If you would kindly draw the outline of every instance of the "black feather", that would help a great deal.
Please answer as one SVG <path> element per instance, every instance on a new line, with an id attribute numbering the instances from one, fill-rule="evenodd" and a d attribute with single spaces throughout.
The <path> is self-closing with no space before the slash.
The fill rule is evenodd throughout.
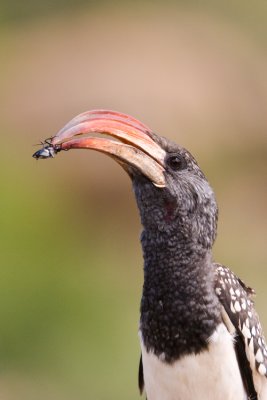
<path id="1" fill-rule="evenodd" d="M 258 400 L 258 397 L 256 392 L 255 389 L 253 381 L 252 372 L 245 351 L 245 346 L 244 342 L 242 338 L 242 333 L 241 335 L 240 332 L 235 336 L 235 347 L 236 355 L 240 370 L 244 386 L 246 391 L 248 395 L 249 400 Z"/>
<path id="2" fill-rule="evenodd" d="M 138 379 L 138 383 L 140 394 L 142 394 L 144 389 L 144 380 L 143 369 L 142 356 L 141 354 L 139 364 Z"/>

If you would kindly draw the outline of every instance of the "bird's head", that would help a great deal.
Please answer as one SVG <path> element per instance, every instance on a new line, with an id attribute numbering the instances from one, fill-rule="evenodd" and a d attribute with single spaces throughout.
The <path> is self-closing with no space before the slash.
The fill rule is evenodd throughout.
<path id="1" fill-rule="evenodd" d="M 205 249 L 210 249 L 216 236 L 217 216 L 217 206 L 213 192 L 208 182 L 194 158 L 188 151 L 174 143 L 154 133 L 146 126 L 137 120 L 127 115 L 111 111 L 101 110 L 94 110 L 78 115 L 62 128 L 51 140 L 51 145 L 61 150 L 80 149 L 92 149 L 108 154 L 118 162 L 127 172 L 131 178 L 143 226 L 148 231 L 180 236 L 184 241 L 188 240 Z M 100 137 L 93 134 L 104 134 L 105 136 Z"/>

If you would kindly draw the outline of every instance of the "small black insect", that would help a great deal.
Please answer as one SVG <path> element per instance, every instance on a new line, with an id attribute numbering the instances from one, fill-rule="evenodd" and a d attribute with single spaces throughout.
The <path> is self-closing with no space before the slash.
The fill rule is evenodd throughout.
<path id="1" fill-rule="evenodd" d="M 50 142 L 52 138 L 49 139 L 47 139 L 43 142 L 41 142 L 42 148 L 34 153 L 32 157 L 33 157 L 38 160 L 39 159 L 41 159 L 54 158 L 56 154 L 62 150 L 60 145 L 54 145 Z"/>

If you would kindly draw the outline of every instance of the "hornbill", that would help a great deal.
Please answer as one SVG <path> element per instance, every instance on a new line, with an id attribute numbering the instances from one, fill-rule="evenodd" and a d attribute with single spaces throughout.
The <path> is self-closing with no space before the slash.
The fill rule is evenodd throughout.
<path id="1" fill-rule="evenodd" d="M 148 400 L 267 400 L 267 348 L 257 313 L 254 308 L 253 298 L 254 290 L 248 287 L 226 266 L 212 262 L 212 247 L 216 236 L 218 209 L 213 190 L 191 153 L 175 143 L 155 133 L 145 125 L 134 118 L 121 113 L 105 110 L 92 110 L 76 116 L 53 137 L 45 142 L 46 146 L 34 154 L 34 158 L 49 158 L 63 150 L 78 149 L 93 149 L 107 154 L 116 160 L 127 172 L 131 179 L 143 227 L 141 238 L 144 262 L 144 280 L 141 304 L 140 331 L 141 355 L 139 370 L 139 389 L 145 392 Z"/>

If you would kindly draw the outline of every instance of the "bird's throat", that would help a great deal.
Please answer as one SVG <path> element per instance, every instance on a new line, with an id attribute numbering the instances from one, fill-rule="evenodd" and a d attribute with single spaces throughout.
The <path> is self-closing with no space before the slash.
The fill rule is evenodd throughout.
<path id="1" fill-rule="evenodd" d="M 220 319 L 219 304 L 214 292 L 213 285 L 214 278 L 210 252 L 195 249 L 189 242 L 181 241 L 178 235 L 169 235 L 156 232 L 143 231 L 142 242 L 144 258 L 144 284 L 141 305 L 141 332 L 143 341 L 147 351 L 152 351 L 157 355 L 169 362 L 173 362 L 183 355 L 193 352 L 197 353 L 207 348 L 208 340 Z"/>

